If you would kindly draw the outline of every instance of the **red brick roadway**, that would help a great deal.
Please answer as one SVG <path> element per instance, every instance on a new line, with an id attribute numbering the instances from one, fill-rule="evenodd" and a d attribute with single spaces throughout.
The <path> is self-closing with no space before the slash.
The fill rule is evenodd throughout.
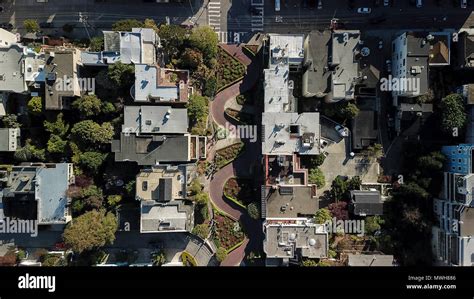
<path id="1" fill-rule="evenodd" d="M 242 245 L 231 252 L 221 264 L 221 266 L 238 266 L 249 252 L 255 250 L 260 250 L 263 238 L 263 234 L 261 221 L 252 219 L 244 209 L 228 200 L 223 197 L 223 188 L 226 181 L 230 178 L 237 175 L 249 175 L 249 171 L 250 167 L 259 161 L 260 153 L 260 142 L 251 143 L 246 140 L 242 140 L 245 144 L 244 152 L 233 162 L 224 167 L 214 174 L 210 182 L 210 196 L 211 200 L 215 206 L 235 220 L 239 220 L 245 231 L 246 237 Z M 222 91 L 218 93 L 211 104 L 211 114 L 216 123 L 225 127 L 226 124 L 232 124 L 232 122 L 225 117 L 224 109 L 226 102 L 230 100 L 238 95 L 247 91 L 254 87 L 258 81 L 261 71 L 261 64 L 258 58 L 250 59 L 242 50 L 242 46 L 232 45 L 221 45 L 226 51 L 239 60 L 247 67 L 247 73 L 243 79 Z"/>

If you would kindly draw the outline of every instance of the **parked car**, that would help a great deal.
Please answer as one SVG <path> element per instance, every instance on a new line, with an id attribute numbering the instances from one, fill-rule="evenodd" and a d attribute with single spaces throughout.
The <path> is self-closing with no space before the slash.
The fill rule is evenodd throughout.
<path id="1" fill-rule="evenodd" d="M 11 31 L 13 29 L 13 25 L 10 23 L 2 23 L 0 24 L 0 28 L 1 28 L 5 30 Z"/>
<path id="2" fill-rule="evenodd" d="M 460 0 L 461 4 L 460 2 L 461 8 L 467 8 L 467 0 Z"/>
<path id="3" fill-rule="evenodd" d="M 371 8 L 365 7 L 360 7 L 362 8 L 358 8 L 357 11 L 358 13 L 363 14 L 370 14 L 371 12 Z"/>
<path id="4" fill-rule="evenodd" d="M 390 5 L 390 0 L 384 0 L 384 5 L 385 7 Z"/>
<path id="5" fill-rule="evenodd" d="M 318 8 L 317 6 L 318 10 L 321 10 L 323 7 L 322 0 L 318 0 Z"/>
<path id="6" fill-rule="evenodd" d="M 336 131 L 338 132 L 339 136 L 344 137 L 348 137 L 349 135 L 349 130 L 346 128 L 340 125 L 336 125 L 335 128 Z"/>

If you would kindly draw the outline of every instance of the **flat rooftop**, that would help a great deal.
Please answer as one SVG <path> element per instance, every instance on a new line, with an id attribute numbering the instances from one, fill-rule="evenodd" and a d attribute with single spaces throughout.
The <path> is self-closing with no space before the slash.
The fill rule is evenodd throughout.
<path id="1" fill-rule="evenodd" d="M 183 202 L 172 202 L 165 204 L 156 203 L 155 201 L 141 201 L 141 225 L 140 229 L 141 233 L 167 232 L 186 231 L 191 229 L 192 225 L 192 206 L 186 206 L 181 203 Z"/>
<path id="2" fill-rule="evenodd" d="M 141 133 L 172 134 L 183 134 L 187 133 L 188 127 L 188 123 L 187 108 L 174 108 L 170 106 L 125 106 L 124 113 L 124 124 L 122 127 L 122 132 L 127 133 L 136 133 L 143 134 Z"/>
<path id="3" fill-rule="evenodd" d="M 316 196 L 316 190 L 311 186 L 280 186 L 277 190 L 270 187 L 266 187 L 264 196 L 266 200 L 266 218 L 295 218 L 308 216 L 312 217 L 319 208 L 319 200 Z"/>
<path id="4" fill-rule="evenodd" d="M 269 34 L 271 54 L 270 59 L 270 64 L 277 64 L 282 59 L 286 59 L 288 64 L 297 65 L 301 64 L 303 60 L 304 56 L 304 47 L 303 49 L 304 35 L 302 34 L 297 35 L 283 34 Z"/>
<path id="5" fill-rule="evenodd" d="M 160 184 L 163 179 L 169 179 L 171 185 L 169 197 L 173 200 L 180 199 L 184 199 L 186 195 L 186 168 L 183 166 L 159 166 L 148 169 L 144 169 L 136 176 L 136 198 L 142 200 L 152 200 L 157 201 L 164 200 L 160 193 Z"/>
<path id="6" fill-rule="evenodd" d="M 25 83 L 25 80 L 23 72 L 23 59 L 25 48 L 19 45 L 14 44 L 7 48 L 0 48 L 0 91 L 5 91 L 17 93 L 23 93 L 27 91 L 27 87 Z"/>
<path id="7" fill-rule="evenodd" d="M 329 55 L 328 54 L 331 41 L 331 32 L 326 30 L 327 31 L 311 31 L 306 38 L 305 45 L 305 55 L 304 62 L 307 67 L 303 74 L 303 95 L 306 97 L 324 97 L 331 92 L 331 72 L 328 68 Z"/>
<path id="8" fill-rule="evenodd" d="M 294 113 L 264 112 L 262 115 L 263 136 L 262 137 L 262 150 L 263 154 L 274 154 L 289 155 L 295 153 L 306 155 L 315 155 L 320 153 L 320 131 L 319 112 L 298 114 Z"/>
<path id="9" fill-rule="evenodd" d="M 277 67 L 273 69 L 265 69 L 264 71 L 265 81 L 264 85 L 265 89 L 264 94 L 265 112 L 287 112 L 293 110 L 290 103 L 291 93 L 292 90 L 290 90 L 288 85 L 289 79 L 289 69 L 288 65 L 277 66 Z"/>
<path id="10" fill-rule="evenodd" d="M 324 226 L 311 223 L 306 220 L 295 219 L 278 222 L 274 221 L 266 221 L 264 224 L 265 235 L 264 246 L 264 250 L 268 258 L 295 258 L 297 254 L 307 258 L 324 258 L 328 256 L 328 236 Z"/>

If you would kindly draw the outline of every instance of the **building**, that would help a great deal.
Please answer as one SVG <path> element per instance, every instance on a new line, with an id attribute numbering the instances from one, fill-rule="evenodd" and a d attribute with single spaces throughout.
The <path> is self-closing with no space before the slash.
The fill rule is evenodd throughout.
<path id="1" fill-rule="evenodd" d="M 313 186 L 287 186 L 281 185 L 277 187 L 265 187 L 263 191 L 264 192 L 262 198 L 264 215 L 267 220 L 271 219 L 274 220 L 282 219 L 305 218 L 311 219 L 319 208 L 319 200 L 316 196 L 316 188 Z"/>
<path id="2" fill-rule="evenodd" d="M 162 135 L 138 135 L 126 133 L 122 133 L 120 140 L 113 140 L 112 145 L 112 150 L 115 154 L 115 162 L 135 162 L 139 165 L 148 166 L 156 165 L 162 163 L 183 163 L 192 161 L 200 158 L 206 154 L 202 153 L 200 143 L 205 141 L 199 137 L 188 134 L 182 135 L 172 135 L 168 136 Z"/>
<path id="3" fill-rule="evenodd" d="M 370 146 L 378 140 L 378 121 L 377 112 L 372 110 L 360 110 L 356 117 L 352 119 L 352 146 L 353 150 L 361 150 L 365 149 Z"/>
<path id="4" fill-rule="evenodd" d="M 15 44 L 19 42 L 17 36 L 14 34 L 6 30 L 2 29 L 0 29 L 0 47 L 10 47 L 10 45 Z"/>
<path id="5" fill-rule="evenodd" d="M 288 265 L 291 261 L 295 261 L 302 258 L 326 258 L 328 255 L 328 234 L 325 229 L 324 225 L 316 224 L 305 218 L 290 218 L 292 219 L 278 221 L 266 220 L 263 225 L 265 236 L 263 247 L 267 257 L 267 265 L 271 265 L 275 266 L 282 265 Z"/>
<path id="6" fill-rule="evenodd" d="M 124 111 L 124 124 L 122 127 L 122 133 L 132 133 L 140 135 L 145 134 L 186 134 L 188 130 L 188 123 L 187 108 L 177 108 L 169 106 L 125 106 Z"/>
<path id="7" fill-rule="evenodd" d="M 193 224 L 193 211 L 194 207 L 192 203 L 186 201 L 187 169 L 185 165 L 179 166 L 158 166 L 142 170 L 137 176 L 136 183 L 136 199 L 140 201 L 141 216 L 140 217 L 140 233 L 146 233 L 169 232 L 191 231 Z"/>
<path id="8" fill-rule="evenodd" d="M 26 163 L 20 166 L 14 166 L 8 175 L 8 181 L 2 192 L 3 196 L 0 200 L 3 207 L 3 213 L 5 217 L 29 220 L 37 220 L 39 225 L 64 225 L 71 221 L 70 204 L 70 199 L 67 195 L 67 190 L 74 182 L 73 165 L 69 163 L 50 164 L 36 163 Z"/>
<path id="9" fill-rule="evenodd" d="M 442 66 L 446 66 L 450 65 L 451 61 L 451 33 L 447 32 L 433 32 L 427 35 L 427 39 L 430 44 L 429 59 L 429 66 L 432 67 Z"/>
<path id="10" fill-rule="evenodd" d="M 453 173 L 462 174 L 466 175 L 474 172 L 474 160 L 472 159 L 474 148 L 474 144 L 458 144 L 460 145 L 448 146 L 442 146 L 441 152 L 445 155 L 446 159 L 445 167 L 446 171 Z"/>
<path id="11" fill-rule="evenodd" d="M 390 267 L 395 265 L 394 259 L 393 255 L 371 254 L 347 254 L 347 266 L 364 267 Z"/>
<path id="12" fill-rule="evenodd" d="M 306 37 L 305 44 L 305 52 L 303 82 L 303 96 L 324 98 L 326 102 L 330 103 L 342 100 L 354 100 L 356 93 L 357 85 L 363 83 L 364 77 L 360 69 L 360 58 L 370 55 L 370 48 L 364 47 L 361 41 L 361 33 L 357 30 L 335 30 L 331 32 L 327 31 L 313 31 Z"/>
<path id="13" fill-rule="evenodd" d="M 462 69 L 472 70 L 474 67 L 474 34 L 471 32 L 463 31 L 458 34 L 458 42 L 456 43 L 457 63 L 457 68 Z"/>
<path id="14" fill-rule="evenodd" d="M 18 44 L 10 44 L 10 47 L 0 47 L 0 91 L 6 92 L 19 93 L 25 93 L 29 90 L 26 85 L 24 73 L 24 61 L 23 59 L 26 52 L 26 48 Z"/>
<path id="15" fill-rule="evenodd" d="M 125 64 L 156 64 L 158 61 L 158 50 L 160 47 L 160 39 L 154 30 L 150 28 L 133 28 L 131 32 L 104 31 L 104 51 L 100 52 L 85 52 L 81 54 L 81 60 L 84 65 L 89 66 L 106 66 L 110 64 L 113 64 L 119 61 Z"/>
<path id="16" fill-rule="evenodd" d="M 286 60 L 285 64 L 288 64 L 290 71 L 297 71 L 301 68 L 304 57 L 304 50 L 303 45 L 304 39 L 304 35 L 276 34 L 269 34 L 269 40 L 270 44 L 269 47 L 271 52 L 269 56 L 270 61 L 269 62 L 270 65 L 277 65 L 282 60 Z"/>
<path id="17" fill-rule="evenodd" d="M 45 60 L 46 60 L 45 69 L 46 76 L 45 81 L 45 104 L 44 106 L 46 110 L 57 110 L 70 109 L 70 106 L 77 97 L 81 96 L 82 82 L 80 82 L 79 66 L 81 65 L 80 59 L 81 51 L 77 49 L 65 48 L 57 48 L 47 50 Z"/>
<path id="18" fill-rule="evenodd" d="M 302 155 L 316 155 L 320 153 L 320 132 L 319 113 L 304 113 L 300 114 L 296 113 L 274 112 L 264 112 L 262 115 L 262 153 L 276 155 L 291 155 L 294 153 L 298 153 Z"/>
<path id="19" fill-rule="evenodd" d="M 462 144 L 455 146 L 443 146 L 442 153 L 446 156 L 445 169 L 442 194 L 439 199 L 435 199 L 433 205 L 434 212 L 437 224 L 432 227 L 432 248 L 436 265 L 445 265 L 470 266 L 474 265 L 474 210 L 473 206 L 474 182 L 474 177 L 472 165 L 472 153 L 473 145 L 469 144 Z"/>
<path id="20" fill-rule="evenodd" d="M 371 190 L 350 190 L 350 196 L 351 200 L 349 206 L 349 211 L 354 215 L 363 217 L 368 216 L 383 215 L 383 207 L 384 205 L 379 191 Z"/>
<path id="21" fill-rule="evenodd" d="M 20 145 L 21 130 L 18 128 L 0 128 L 0 152 L 15 152 Z"/>
<path id="22" fill-rule="evenodd" d="M 135 84 L 133 88 L 134 92 L 134 98 L 135 102 L 149 102 L 158 104 L 163 103 L 167 104 L 174 103 L 180 103 L 185 104 L 188 100 L 189 96 L 192 92 L 188 85 L 189 75 L 189 71 L 183 70 L 177 70 L 162 68 L 157 65 L 139 64 L 135 64 Z"/>
<path id="23" fill-rule="evenodd" d="M 429 84 L 429 75 L 430 44 L 425 33 L 409 33 L 405 32 L 394 39 L 392 43 L 392 69 L 391 74 L 393 83 L 397 83 L 398 86 L 392 86 L 392 95 L 397 106 L 397 97 L 414 97 L 423 95 L 428 92 Z"/>

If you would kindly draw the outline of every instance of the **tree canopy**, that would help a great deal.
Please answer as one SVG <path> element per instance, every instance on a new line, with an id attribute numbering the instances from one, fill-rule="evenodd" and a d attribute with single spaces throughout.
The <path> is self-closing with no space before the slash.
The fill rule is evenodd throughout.
<path id="1" fill-rule="evenodd" d="M 325 179 L 324 174 L 319 168 L 311 168 L 309 174 L 309 178 L 308 176 L 309 183 L 314 184 L 319 188 L 320 188 L 324 187 L 325 183 Z"/>
<path id="2" fill-rule="evenodd" d="M 102 247 L 108 244 L 112 244 L 115 239 L 115 233 L 118 227 L 118 223 L 116 217 L 111 213 L 106 213 L 105 210 L 92 210 L 76 218 L 71 222 L 69 223 L 64 232 L 63 237 L 65 242 L 74 252 L 78 253 Z"/>
<path id="3" fill-rule="evenodd" d="M 462 96 L 458 94 L 450 94 L 441 100 L 440 107 L 441 111 L 442 123 L 442 128 L 445 132 L 452 133 L 454 128 L 460 130 L 466 125 L 467 120 L 467 116 L 464 105 Z"/>
<path id="4" fill-rule="evenodd" d="M 80 98 L 76 100 L 72 103 L 73 108 L 78 110 L 83 118 L 87 118 L 98 114 L 101 112 L 101 105 L 102 103 L 100 99 L 95 95 L 85 95 Z"/>
<path id="5" fill-rule="evenodd" d="M 218 49 L 218 44 L 219 40 L 217 35 L 211 27 L 207 26 L 201 26 L 193 28 L 193 29 L 189 38 L 189 41 L 192 46 L 200 50 L 203 54 L 205 59 L 208 61 L 216 57 Z"/>
<path id="6" fill-rule="evenodd" d="M 112 25 L 112 30 L 114 31 L 118 31 L 131 32 L 133 28 L 140 28 L 144 27 L 144 23 L 138 20 L 134 19 L 121 19 L 123 20 L 119 20 Z"/>
<path id="7" fill-rule="evenodd" d="M 72 129 L 71 132 L 73 139 L 85 145 L 92 145 L 109 143 L 112 139 L 114 134 L 113 128 L 111 124 L 106 122 L 101 125 L 91 120 L 85 120 L 75 124 Z"/>
<path id="8" fill-rule="evenodd" d="M 42 111 L 42 98 L 37 96 L 36 96 L 34 97 L 33 97 L 29 100 L 27 106 L 29 114 L 30 113 L 34 115 L 40 115 Z"/>

